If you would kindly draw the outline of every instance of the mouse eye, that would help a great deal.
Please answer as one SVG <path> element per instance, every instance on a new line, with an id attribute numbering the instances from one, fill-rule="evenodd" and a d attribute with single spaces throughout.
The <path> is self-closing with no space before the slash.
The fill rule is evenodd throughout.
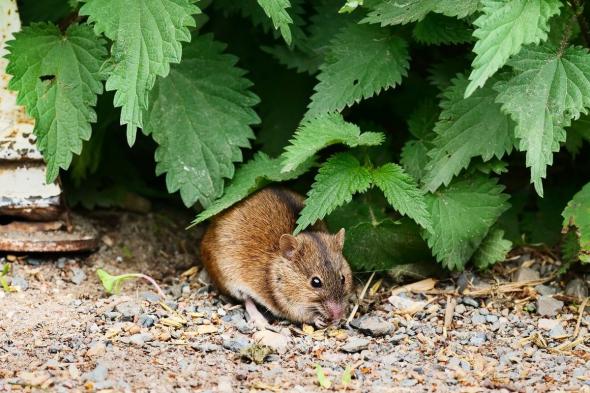
<path id="1" fill-rule="evenodd" d="M 318 277 L 314 277 L 311 279 L 311 283 L 312 287 L 317 288 L 323 287 L 322 286 L 322 282 Z"/>
<path id="2" fill-rule="evenodd" d="M 341 283 L 344 284 L 345 282 L 345 276 L 343 275 L 341 275 Z"/>

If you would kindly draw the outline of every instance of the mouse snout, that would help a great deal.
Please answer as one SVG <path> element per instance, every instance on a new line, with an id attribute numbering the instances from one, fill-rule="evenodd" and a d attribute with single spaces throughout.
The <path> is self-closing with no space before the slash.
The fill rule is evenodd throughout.
<path id="1" fill-rule="evenodd" d="M 331 320 L 335 321 L 339 320 L 343 317 L 344 313 L 344 307 L 341 303 L 334 301 L 330 300 L 325 302 L 325 308 L 328 313 Z"/>

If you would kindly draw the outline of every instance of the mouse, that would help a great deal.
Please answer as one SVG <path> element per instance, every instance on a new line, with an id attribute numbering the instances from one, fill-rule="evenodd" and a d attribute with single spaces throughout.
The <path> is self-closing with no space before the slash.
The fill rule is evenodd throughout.
<path id="1" fill-rule="evenodd" d="M 275 316 L 295 322 L 312 324 L 321 329 L 340 320 L 346 311 L 353 285 L 351 268 L 343 255 L 345 228 L 340 229 L 336 234 L 329 233 L 325 223 L 320 220 L 306 230 L 293 235 L 297 219 L 304 206 L 304 197 L 290 190 L 280 187 L 268 187 L 260 190 L 214 217 L 205 231 L 200 248 L 201 260 L 213 283 L 221 293 L 242 302 L 250 318 L 258 328 L 269 327 L 269 322 L 256 305 L 262 306 Z"/>

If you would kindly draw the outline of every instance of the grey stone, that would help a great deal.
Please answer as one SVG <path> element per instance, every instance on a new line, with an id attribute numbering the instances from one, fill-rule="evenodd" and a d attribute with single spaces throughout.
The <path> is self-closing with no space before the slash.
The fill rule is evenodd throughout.
<path id="1" fill-rule="evenodd" d="M 417 380 L 415 379 L 411 379 L 411 378 L 409 379 L 405 379 L 400 382 L 400 385 L 404 387 L 411 387 L 416 385 L 417 384 Z"/>
<path id="2" fill-rule="evenodd" d="M 363 349 L 367 349 L 369 344 L 370 344 L 370 340 L 364 338 L 352 337 L 353 338 L 349 338 L 347 342 L 341 347 L 341 350 L 348 353 L 354 353 L 362 351 Z"/>
<path id="3" fill-rule="evenodd" d="M 389 334 L 393 332 L 393 325 L 381 318 L 376 316 L 369 316 L 371 317 L 362 318 L 355 326 L 365 334 L 377 337 L 382 336 Z"/>
<path id="4" fill-rule="evenodd" d="M 157 318 L 153 315 L 147 314 L 141 314 L 139 318 L 138 322 L 140 326 L 148 328 L 154 325 Z"/>
<path id="5" fill-rule="evenodd" d="M 122 317 L 121 319 L 125 321 L 132 321 L 135 317 L 140 315 L 142 311 L 141 306 L 135 302 L 127 301 L 128 302 L 123 302 L 115 306 L 115 311 L 120 312 Z"/>
<path id="6" fill-rule="evenodd" d="M 512 281 L 515 282 L 529 281 L 536 280 L 540 279 L 540 273 L 536 270 L 526 267 L 522 267 L 521 265 L 515 273 L 514 273 Z"/>
<path id="7" fill-rule="evenodd" d="M 105 319 L 114 320 L 118 319 L 121 315 L 121 313 L 120 312 L 112 311 L 108 311 L 102 314 L 107 318 Z"/>
<path id="8" fill-rule="evenodd" d="M 566 333 L 561 323 L 559 323 L 553 327 L 549 332 L 549 336 L 552 338 L 557 338 L 566 335 Z"/>
<path id="9" fill-rule="evenodd" d="M 472 324 L 476 325 L 480 325 L 486 323 L 486 318 L 477 312 L 476 312 L 472 314 L 471 319 Z"/>
<path id="10" fill-rule="evenodd" d="M 466 310 L 466 308 L 464 304 L 457 304 L 454 311 L 457 314 L 463 314 Z"/>
<path id="11" fill-rule="evenodd" d="M 409 336 L 406 334 L 397 334 L 390 337 L 390 341 L 393 343 L 397 343 L 407 338 Z"/>
<path id="12" fill-rule="evenodd" d="M 492 324 L 498 321 L 498 316 L 490 314 L 488 316 L 487 314 L 485 318 L 487 322 Z"/>
<path id="13" fill-rule="evenodd" d="M 485 332 L 477 332 L 470 338 L 469 342 L 470 344 L 475 346 L 479 346 L 483 345 L 486 341 L 486 336 Z"/>
<path id="14" fill-rule="evenodd" d="M 209 343 L 194 343 L 190 345 L 192 346 L 191 347 L 197 351 L 206 353 L 211 352 L 218 351 L 220 348 L 220 346 L 215 344 Z"/>
<path id="15" fill-rule="evenodd" d="M 240 352 L 242 349 L 250 344 L 250 342 L 248 338 L 243 336 L 237 336 L 230 339 L 224 339 L 222 344 L 225 349 L 235 352 Z"/>
<path id="16" fill-rule="evenodd" d="M 554 328 L 556 326 L 560 324 L 560 321 L 559 321 L 555 319 L 548 319 L 542 318 L 538 320 L 538 328 L 541 329 L 546 330 L 550 330 Z"/>
<path id="17" fill-rule="evenodd" d="M 540 315 L 545 316 L 556 316 L 559 310 L 563 307 L 564 303 L 563 302 L 553 298 L 552 296 L 546 295 L 538 298 L 537 303 L 537 311 Z"/>
<path id="18" fill-rule="evenodd" d="M 133 335 L 129 337 L 129 343 L 138 346 L 143 346 L 145 343 L 153 340 L 153 338 L 151 334 L 145 333 L 139 333 Z"/>
<path id="19" fill-rule="evenodd" d="M 15 276 L 12 277 L 11 284 L 13 286 L 17 286 L 23 291 L 27 290 L 29 287 L 28 281 L 23 278 L 23 277 L 15 275 Z"/>
<path id="20" fill-rule="evenodd" d="M 473 307 L 479 307 L 479 303 L 474 299 L 470 297 L 463 297 L 461 301 L 462 301 L 463 304 Z"/>
<path id="21" fill-rule="evenodd" d="M 567 285 L 565 289 L 565 293 L 570 296 L 574 296 L 580 298 L 584 298 L 588 296 L 588 287 L 585 281 L 579 278 L 573 278 Z"/>
<path id="22" fill-rule="evenodd" d="M 83 374 L 82 377 L 83 380 L 89 380 L 94 382 L 97 383 L 101 382 L 105 380 L 108 374 L 108 368 L 106 364 L 104 363 L 98 363 L 95 368 L 91 371 Z"/>
<path id="23" fill-rule="evenodd" d="M 268 330 L 263 330 L 255 332 L 253 336 L 253 340 L 269 347 L 281 354 L 286 352 L 288 347 L 289 339 L 287 336 Z"/>
<path id="24" fill-rule="evenodd" d="M 84 271 L 77 267 L 75 267 L 71 269 L 72 273 L 72 275 L 70 279 L 74 284 L 79 285 L 84 281 L 87 277 Z"/>
<path id="25" fill-rule="evenodd" d="M 160 296 L 154 292 L 146 291 L 147 292 L 142 292 L 141 297 L 151 303 L 159 303 L 160 299 Z"/>
<path id="26" fill-rule="evenodd" d="M 541 284 L 534 287 L 535 291 L 541 295 L 552 295 L 556 293 L 557 291 L 557 289 L 553 287 L 542 284 Z"/>

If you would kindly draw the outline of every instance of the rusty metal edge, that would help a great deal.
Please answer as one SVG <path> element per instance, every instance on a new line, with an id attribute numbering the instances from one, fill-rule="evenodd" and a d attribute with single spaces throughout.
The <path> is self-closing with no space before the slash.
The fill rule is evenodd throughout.
<path id="1" fill-rule="evenodd" d="M 0 238 L 0 251 L 5 252 L 48 252 L 53 253 L 58 252 L 72 252 L 89 251 L 97 249 L 99 245 L 99 239 L 85 239 L 61 241 L 39 241 L 15 240 L 13 239 L 9 240 Z"/>

